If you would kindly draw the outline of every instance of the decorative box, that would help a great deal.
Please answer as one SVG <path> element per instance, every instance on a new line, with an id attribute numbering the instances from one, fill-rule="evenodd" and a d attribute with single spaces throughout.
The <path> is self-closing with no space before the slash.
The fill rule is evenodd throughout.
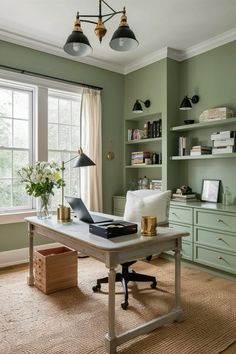
<path id="1" fill-rule="evenodd" d="M 135 233 L 137 233 L 137 224 L 132 223 L 124 221 L 117 221 L 113 222 L 100 224 L 91 224 L 89 225 L 89 229 L 90 233 L 109 239 L 109 238 L 121 236 L 130 234 Z"/>
<path id="2" fill-rule="evenodd" d="M 72 287 L 77 286 L 77 253 L 78 252 L 64 246 L 59 247 L 34 251 L 34 257 L 35 286 L 46 294 L 48 294 L 64 289 Z"/>

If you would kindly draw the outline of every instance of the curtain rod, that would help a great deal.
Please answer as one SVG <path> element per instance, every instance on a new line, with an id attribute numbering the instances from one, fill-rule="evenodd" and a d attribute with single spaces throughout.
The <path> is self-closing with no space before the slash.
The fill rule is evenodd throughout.
<path id="1" fill-rule="evenodd" d="M 74 81 L 65 79 L 59 78 L 52 76 L 39 73 L 33 72 L 26 70 L 16 68 L 8 66 L 2 65 L 0 63 L 0 69 L 8 70 L 23 74 L 28 75 L 50 79 L 56 80 L 62 82 L 69 83 L 74 85 L 78 85 L 83 87 L 90 88 L 96 90 L 102 91 L 104 89 L 101 87 L 99 87 Z"/>

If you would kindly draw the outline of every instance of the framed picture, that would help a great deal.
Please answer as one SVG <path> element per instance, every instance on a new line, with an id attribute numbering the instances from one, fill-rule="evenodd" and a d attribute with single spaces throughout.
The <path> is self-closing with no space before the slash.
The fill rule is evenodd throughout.
<path id="1" fill-rule="evenodd" d="M 203 180 L 202 181 L 202 186 L 201 197 L 201 201 L 213 202 L 217 203 L 218 199 L 219 193 L 220 180 L 209 179 L 205 179 Z"/>

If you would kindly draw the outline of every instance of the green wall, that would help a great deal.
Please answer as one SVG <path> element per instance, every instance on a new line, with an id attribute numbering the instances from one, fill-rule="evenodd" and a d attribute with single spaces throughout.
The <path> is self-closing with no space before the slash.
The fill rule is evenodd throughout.
<path id="1" fill-rule="evenodd" d="M 236 110 L 236 42 L 233 42 L 192 58 L 180 63 L 170 59 L 164 59 L 133 72 L 125 76 L 91 66 L 4 42 L 0 42 L 0 64 L 12 66 L 23 69 L 40 72 L 47 75 L 53 75 L 72 80 L 103 87 L 102 99 L 103 117 L 103 176 L 104 212 L 111 212 L 112 195 L 122 194 L 123 190 L 124 132 L 124 118 L 131 118 L 133 104 L 137 98 L 151 100 L 151 107 L 142 114 L 162 112 L 163 128 L 163 140 L 162 144 L 163 154 L 163 166 L 162 177 L 167 187 L 173 189 L 182 184 L 189 184 L 196 192 L 200 193 L 202 178 L 213 178 L 221 180 L 223 186 L 229 186 L 236 203 L 236 188 L 235 184 L 236 166 L 235 159 L 194 160 L 190 161 L 171 161 L 168 157 L 176 153 L 177 149 L 178 134 L 170 133 L 170 126 L 183 124 L 184 119 L 189 118 L 197 120 L 203 110 L 218 106 L 227 106 Z M 0 251 L 25 247 L 26 243 L 24 224 L 0 225 Z M 183 112 L 179 111 L 178 107 L 181 100 L 186 95 L 200 94 L 200 101 L 191 111 Z M 194 139 L 205 144 L 209 143 L 209 139 L 212 129 L 194 131 Z M 110 140 L 112 141 L 115 159 L 109 162 L 106 158 Z M 235 126 L 230 128 L 236 130 Z"/>
<path id="2" fill-rule="evenodd" d="M 187 60 L 180 64 L 180 99 L 187 95 L 191 96 L 197 93 L 200 97 L 199 104 L 193 105 L 192 111 L 183 112 L 179 111 L 179 124 L 182 124 L 184 119 L 189 118 L 197 120 L 199 116 L 204 110 L 216 107 L 226 106 L 234 110 L 236 117 L 236 41 L 230 43 Z M 179 171 L 183 174 L 183 181 L 191 186 L 196 192 L 200 193 L 201 187 L 202 179 L 206 178 L 219 179 L 222 181 L 222 187 L 229 186 L 235 202 L 236 202 L 236 186 L 235 182 L 236 170 L 236 161 L 233 157 L 228 159 L 200 160 L 196 160 L 177 162 Z M 210 145 L 209 135 L 214 131 L 227 130 L 236 130 L 236 126 L 228 127 L 215 128 L 215 129 L 200 130 L 194 133 L 195 140 Z"/>
<path id="3" fill-rule="evenodd" d="M 0 41 L 0 65 L 5 65 L 53 76 L 88 84 L 102 87 L 102 140 L 103 162 L 103 188 L 104 212 L 112 212 L 112 195 L 121 193 L 123 186 L 123 170 L 121 167 L 123 164 L 123 106 L 124 80 L 124 76 L 120 74 L 60 57 L 48 54 L 2 41 Z M 25 232 L 21 227 L 16 235 L 16 225 L 0 226 L 0 252 L 11 249 L 25 247 Z M 109 144 L 111 140 L 115 157 L 115 159 L 110 161 L 106 160 L 106 154 L 109 149 Z"/>

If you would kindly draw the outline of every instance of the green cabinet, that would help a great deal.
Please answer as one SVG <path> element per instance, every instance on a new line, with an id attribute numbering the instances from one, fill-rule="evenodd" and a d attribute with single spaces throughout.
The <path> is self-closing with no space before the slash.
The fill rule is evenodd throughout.
<path id="1" fill-rule="evenodd" d="M 123 217 L 124 213 L 125 205 L 125 200 L 126 200 L 125 196 L 113 196 L 113 215 L 114 215 L 118 216 Z"/>
<path id="2" fill-rule="evenodd" d="M 193 261 L 193 211 L 191 207 L 183 206 L 176 206 L 172 205 L 170 206 L 169 217 L 169 226 L 179 230 L 181 231 L 185 231 L 189 233 L 189 236 L 182 238 L 182 258 L 185 259 Z"/>
<path id="3" fill-rule="evenodd" d="M 199 263 L 225 271 L 236 274 L 236 212 L 219 210 L 194 209 L 194 261 Z M 230 207 L 233 209 L 234 205 Z"/>

